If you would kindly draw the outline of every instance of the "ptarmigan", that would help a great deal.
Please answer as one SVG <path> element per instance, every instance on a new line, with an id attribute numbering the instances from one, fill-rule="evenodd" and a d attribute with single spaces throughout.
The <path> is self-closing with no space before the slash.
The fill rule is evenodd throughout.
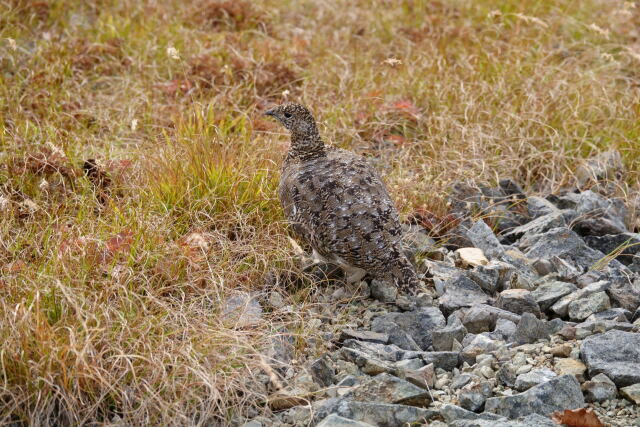
<path id="1" fill-rule="evenodd" d="M 315 257 L 338 265 L 345 270 L 348 282 L 360 281 L 368 272 L 373 278 L 394 283 L 401 291 L 413 294 L 418 293 L 419 281 L 413 266 L 403 253 L 400 241 L 402 233 L 398 214 L 384 184 L 376 171 L 361 157 L 349 151 L 326 146 L 320 136 L 314 118 L 307 108 L 299 104 L 287 103 L 278 106 L 264 113 L 277 119 L 291 134 L 291 145 L 283 165 L 279 188 L 279 197 L 286 216 L 296 234 L 313 248 Z"/>

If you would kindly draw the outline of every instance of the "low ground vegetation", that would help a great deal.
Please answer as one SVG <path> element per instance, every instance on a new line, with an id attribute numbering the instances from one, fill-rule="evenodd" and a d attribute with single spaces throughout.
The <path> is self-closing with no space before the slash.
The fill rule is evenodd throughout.
<path id="1" fill-rule="evenodd" d="M 640 7 L 634 2 L 602 0 L 570 2 L 367 0 L 329 2 L 260 0 L 256 1 L 36 1 L 0 0 L 0 340 L 0 416 L 3 421 L 75 424 L 123 420 L 129 423 L 180 424 L 229 421 L 250 408 L 260 408 L 265 396 L 251 382 L 269 370 L 261 356 L 280 336 L 290 338 L 297 361 L 321 351 L 323 338 L 313 326 L 322 313 L 333 315 L 338 328 L 346 308 L 313 299 L 319 282 L 307 276 L 292 247 L 276 196 L 279 164 L 288 144 L 280 129 L 260 116 L 266 106 L 289 99 L 310 105 L 328 142 L 365 154 L 381 171 L 406 218 L 417 214 L 439 223 L 448 221 L 447 194 L 452 183 L 469 180 L 496 183 L 499 178 L 510 176 L 529 193 L 552 192 L 574 183 L 576 166 L 593 152 L 614 148 L 620 152 L 627 172 L 614 190 L 633 207 L 637 186 L 640 128 Z M 282 307 L 267 310 L 246 326 L 229 320 L 226 303 L 239 292 L 262 292 L 267 289 L 284 296 Z"/>

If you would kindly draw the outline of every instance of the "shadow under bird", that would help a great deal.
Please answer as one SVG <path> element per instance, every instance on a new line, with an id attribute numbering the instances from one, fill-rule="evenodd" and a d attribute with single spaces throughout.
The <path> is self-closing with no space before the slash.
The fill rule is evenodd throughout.
<path id="1" fill-rule="evenodd" d="M 293 103 L 286 103 L 264 112 L 277 120 L 291 133 L 291 145 L 282 166 L 279 188 L 279 198 L 287 218 L 296 234 L 313 248 L 314 259 L 339 265 L 346 273 L 348 282 L 357 282 L 367 274 L 376 279 L 393 283 L 404 293 L 417 294 L 420 283 L 414 268 L 402 250 L 401 243 L 402 231 L 398 213 L 378 172 L 361 157 L 352 152 L 325 145 L 318 131 L 314 117 L 306 107 Z"/>

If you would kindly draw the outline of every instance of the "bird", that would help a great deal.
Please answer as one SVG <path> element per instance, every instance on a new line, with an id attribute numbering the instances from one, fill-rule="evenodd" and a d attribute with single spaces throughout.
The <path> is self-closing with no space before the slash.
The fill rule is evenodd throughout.
<path id="1" fill-rule="evenodd" d="M 352 152 L 325 144 L 319 133 L 315 119 L 307 107 L 296 103 L 284 103 L 267 110 L 264 114 L 275 119 L 290 132 L 290 146 L 282 164 L 278 195 L 286 218 L 298 238 L 312 247 L 314 260 L 336 264 L 344 270 L 347 283 L 359 282 L 368 274 L 371 278 L 394 284 L 400 292 L 412 295 L 418 294 L 420 282 L 413 265 L 403 252 L 401 244 L 402 230 L 398 212 L 378 172 L 363 157 Z"/>

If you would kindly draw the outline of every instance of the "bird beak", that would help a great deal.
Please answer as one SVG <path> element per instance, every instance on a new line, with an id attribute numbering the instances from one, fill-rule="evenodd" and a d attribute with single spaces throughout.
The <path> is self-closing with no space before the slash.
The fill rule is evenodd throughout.
<path id="1" fill-rule="evenodd" d="M 275 109 L 271 109 L 264 112 L 265 117 L 266 116 L 276 117 L 276 113 Z"/>

